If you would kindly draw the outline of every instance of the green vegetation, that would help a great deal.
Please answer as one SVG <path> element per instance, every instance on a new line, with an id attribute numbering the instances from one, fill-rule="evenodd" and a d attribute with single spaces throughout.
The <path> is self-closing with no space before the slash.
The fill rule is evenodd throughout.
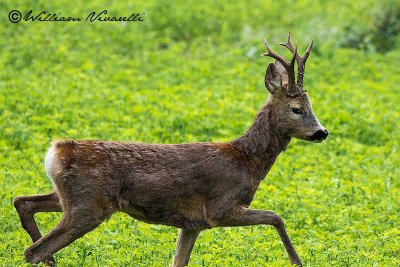
<path id="1" fill-rule="evenodd" d="M 114 1 L 104 3 L 57 1 L 7 1 L 0 2 L 0 56 L 0 250 L 1 266 L 25 266 L 23 252 L 32 242 L 21 226 L 11 202 L 15 196 L 51 192 L 51 185 L 44 171 L 43 158 L 51 139 L 79 139 L 132 140 L 142 142 L 173 143 L 203 141 L 226 141 L 234 139 L 244 132 L 267 97 L 263 82 L 265 68 L 270 59 L 258 56 L 264 51 L 262 39 L 266 37 L 276 50 L 284 52 L 274 44 L 285 40 L 288 31 L 292 32 L 302 51 L 313 36 L 316 40 L 315 49 L 307 64 L 305 82 L 316 114 L 331 134 L 323 144 L 313 144 L 295 140 L 280 157 L 260 187 L 252 206 L 261 209 L 272 209 L 284 217 L 290 235 L 305 266 L 400 266 L 400 191 L 399 172 L 400 64 L 399 5 L 398 1 L 327 1 L 241 1 L 180 1 L 173 3 L 151 0 L 125 4 Z M 167 266 L 173 257 L 177 229 L 169 227 L 143 224 L 123 214 L 115 214 L 109 221 L 56 254 L 60 266 Z M 288 257 L 273 227 L 259 226 L 208 230 L 201 234 L 192 255 L 191 266 L 288 266 Z M 142 23 L 67 22 L 22 22 L 15 24 L 8 21 L 8 12 L 13 10 L 61 13 L 65 16 L 85 16 L 91 12 L 107 9 L 111 15 L 129 15 L 133 12 L 146 12 Z M 39 214 L 35 217 L 44 233 L 50 230 L 60 218 L 60 214 Z"/>

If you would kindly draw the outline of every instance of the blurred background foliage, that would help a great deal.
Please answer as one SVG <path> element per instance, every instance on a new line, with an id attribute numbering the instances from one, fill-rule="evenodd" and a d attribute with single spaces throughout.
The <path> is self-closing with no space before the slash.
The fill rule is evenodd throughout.
<path id="1" fill-rule="evenodd" d="M 290 234 L 305 266 L 400 266 L 400 205 L 399 162 L 400 27 L 400 3 L 394 0 L 374 1 L 309 1 L 157 1 L 153 0 L 124 3 L 117 1 L 74 2 L 70 1 L 23 1 L 1 1 L 0 6 L 1 55 L 0 60 L 0 248 L 1 266 L 24 266 L 23 250 L 32 242 L 20 226 L 12 201 L 15 196 L 50 192 L 51 185 L 43 169 L 43 158 L 51 140 L 72 138 L 77 139 L 129 140 L 142 142 L 173 143 L 203 141 L 229 141 L 239 136 L 250 126 L 257 111 L 268 97 L 263 84 L 264 69 L 271 60 L 259 56 L 264 50 L 262 41 L 265 37 L 275 50 L 288 56 L 288 52 L 275 44 L 285 41 L 289 30 L 303 52 L 311 38 L 316 39 L 313 52 L 307 64 L 305 83 L 317 116 L 331 134 L 327 141 L 318 145 L 294 140 L 286 152 L 281 155 L 258 191 L 252 207 L 276 210 L 285 220 Z M 61 266 L 168 266 L 174 253 L 176 229 L 137 222 L 122 214 L 117 214 L 98 229 L 56 254 Z M 287 256 L 275 231 L 269 227 L 216 229 L 202 233 L 192 256 L 191 266 L 288 266 Z M 84 18 L 91 12 L 107 9 L 110 15 L 121 16 L 145 12 L 141 23 L 123 22 L 22 22 L 15 24 L 8 22 L 8 13 L 15 8 L 24 13 L 31 10 Z M 45 233 L 60 219 L 60 214 L 37 214 L 36 219 Z"/>

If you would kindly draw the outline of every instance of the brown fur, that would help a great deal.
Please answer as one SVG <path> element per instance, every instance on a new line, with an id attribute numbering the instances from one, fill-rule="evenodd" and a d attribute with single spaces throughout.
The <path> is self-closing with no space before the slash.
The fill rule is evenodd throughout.
<path id="1" fill-rule="evenodd" d="M 55 192 L 48 195 L 15 198 L 15 206 L 20 215 L 22 225 L 35 243 L 26 250 L 25 255 L 28 262 L 35 263 L 43 261 L 51 266 L 55 264 L 52 254 L 98 226 L 104 220 L 110 217 L 115 211 L 122 211 L 141 221 L 178 227 L 182 229 L 178 241 L 174 266 L 184 266 L 188 263 L 190 254 L 199 231 L 213 227 L 264 224 L 273 225 L 277 230 L 284 244 L 292 263 L 301 264 L 287 234 L 281 219 L 277 214 L 271 211 L 260 211 L 248 209 L 260 182 L 269 171 L 281 151 L 285 150 L 292 136 L 307 140 L 315 138 L 314 133 L 322 128 L 313 113 L 307 96 L 304 92 L 295 98 L 288 97 L 285 91 L 287 87 L 287 73 L 279 67 L 268 67 L 266 78 L 267 89 L 271 92 L 271 97 L 260 110 L 249 130 L 239 138 L 228 143 L 150 144 L 126 142 L 86 141 L 61 141 L 55 142 L 49 152 L 46 168 L 53 182 Z M 61 211 L 65 212 L 60 224 L 47 235 L 42 238 L 33 218 L 33 213 L 41 211 Z M 304 111 L 303 115 L 299 116 L 292 113 L 293 106 Z"/>

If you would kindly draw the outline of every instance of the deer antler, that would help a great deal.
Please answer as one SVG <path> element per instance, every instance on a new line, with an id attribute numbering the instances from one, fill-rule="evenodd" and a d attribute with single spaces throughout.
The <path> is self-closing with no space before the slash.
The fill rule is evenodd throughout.
<path id="1" fill-rule="evenodd" d="M 292 46 L 294 52 L 292 52 L 293 54 L 291 61 L 289 62 L 283 57 L 272 50 L 266 40 L 264 38 L 264 43 L 268 52 L 267 53 L 263 53 L 262 56 L 269 56 L 275 59 L 280 62 L 285 69 L 288 74 L 289 81 L 288 90 L 288 91 L 293 90 L 294 90 L 295 86 L 295 85 L 294 62 L 296 57 L 297 51 L 297 45 L 294 49 Z"/>
<path id="2" fill-rule="evenodd" d="M 289 31 L 288 38 L 288 39 L 286 43 L 281 43 L 279 44 L 289 49 L 295 56 L 297 62 L 298 68 L 297 86 L 297 90 L 303 91 L 303 80 L 304 76 L 305 64 L 311 51 L 313 44 L 313 40 L 312 40 L 307 49 L 305 53 L 302 58 L 297 52 L 297 45 L 295 49 L 291 42 L 291 35 Z"/>

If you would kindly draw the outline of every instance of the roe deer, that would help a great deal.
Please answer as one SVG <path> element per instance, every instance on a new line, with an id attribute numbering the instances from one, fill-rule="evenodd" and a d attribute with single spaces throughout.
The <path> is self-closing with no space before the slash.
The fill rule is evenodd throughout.
<path id="1" fill-rule="evenodd" d="M 51 267 L 55 265 L 53 254 L 95 228 L 117 211 L 122 211 L 139 220 L 149 223 L 173 226 L 180 228 L 173 266 L 186 266 L 197 237 L 201 230 L 217 227 L 242 226 L 263 224 L 275 227 L 283 243 L 292 264 L 302 264 L 290 240 L 280 216 L 272 211 L 256 210 L 248 208 L 260 183 L 267 174 L 278 156 L 288 145 L 292 137 L 309 141 L 320 142 L 327 138 L 328 132 L 320 123 L 314 114 L 306 92 L 303 88 L 303 81 L 305 64 L 311 50 L 313 41 L 308 47 L 304 56 L 299 56 L 295 47 L 291 43 L 289 33 L 288 42 L 281 44 L 291 50 L 292 56 L 290 61 L 271 50 L 266 40 L 265 45 L 268 52 L 262 55 L 273 57 L 276 61 L 268 65 L 265 75 L 265 85 L 270 93 L 270 97 L 258 113 L 250 129 L 240 138 L 227 143 L 149 144 L 126 142 L 88 141 L 58 141 L 53 143 L 46 155 L 45 167 L 54 187 L 54 192 L 44 195 L 24 196 L 15 198 L 14 205 L 19 214 L 22 225 L 34 242 L 25 252 L 26 262 L 35 263 L 43 262 Z M 62 219 L 57 226 L 46 235 L 42 237 L 33 217 L 36 212 L 64 212 Z M 298 65 L 297 83 L 295 83 L 294 64 Z"/>

